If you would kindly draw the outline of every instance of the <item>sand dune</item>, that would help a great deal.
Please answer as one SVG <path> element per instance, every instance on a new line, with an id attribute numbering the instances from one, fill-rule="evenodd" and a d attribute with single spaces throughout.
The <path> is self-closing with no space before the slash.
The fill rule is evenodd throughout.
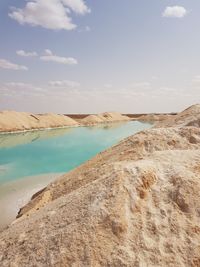
<path id="1" fill-rule="evenodd" d="M 48 186 L 43 192 L 39 193 L 20 211 L 19 218 L 6 230 L 0 234 L 0 266 L 39 266 L 43 267 L 50 266 L 125 266 L 130 267 L 135 266 L 178 267 L 199 266 L 200 260 L 200 252 L 199 248 L 200 240 L 200 149 L 200 129 L 196 123 L 192 126 L 184 126 L 193 123 L 194 117 L 200 117 L 199 106 L 195 106 L 190 109 L 179 114 L 171 123 L 176 122 L 176 125 L 168 127 L 169 121 L 165 125 L 138 133 L 126 139 L 92 159 L 76 169 L 62 176 Z"/>
<path id="2" fill-rule="evenodd" d="M 34 114 L 22 112 L 8 111 L 2 111 L 0 114 L 0 132 L 9 132 L 22 131 L 38 129 L 54 128 L 63 127 L 69 126 L 70 127 L 90 125 L 94 125 L 99 123 L 118 122 L 125 121 L 129 121 L 130 119 L 129 117 L 121 115 L 120 113 L 114 112 L 110 112 L 94 115 L 90 115 L 83 119 L 77 121 L 73 119 L 68 116 L 55 114 L 51 113 L 47 114 Z"/>
<path id="3" fill-rule="evenodd" d="M 172 118 L 176 115 L 166 114 L 145 114 L 147 115 L 143 115 L 136 118 L 139 121 L 147 122 L 151 122 L 155 123 L 156 122 L 165 121 L 167 119 L 171 120 L 171 118 Z"/>
<path id="4" fill-rule="evenodd" d="M 162 127 L 163 125 L 169 127 L 173 127 L 177 125 L 182 126 L 191 126 L 200 127 L 200 105 L 198 104 L 196 105 L 194 105 L 186 109 L 175 116 L 174 116 L 171 118 L 164 120 L 164 121 L 157 124 L 158 127 Z"/>
<path id="5" fill-rule="evenodd" d="M 8 111 L 4 111 L 0 112 L 0 132 L 4 132 L 21 131 L 34 129 L 51 128 L 67 126 L 77 126 L 78 124 L 76 121 L 68 117 L 63 115 L 53 114 L 43 114 L 41 115 L 22 112 Z"/>
<path id="6" fill-rule="evenodd" d="M 100 123 L 117 122 L 126 121 L 130 121 L 131 119 L 127 116 L 125 116 L 119 113 L 115 112 L 108 112 L 104 113 L 95 115 L 90 115 L 85 118 L 81 120 L 81 123 L 85 125 L 91 125 Z"/>

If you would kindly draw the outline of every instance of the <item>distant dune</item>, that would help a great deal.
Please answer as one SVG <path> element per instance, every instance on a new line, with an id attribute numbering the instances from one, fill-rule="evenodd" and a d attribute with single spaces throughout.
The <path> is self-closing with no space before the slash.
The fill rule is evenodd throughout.
<path id="1" fill-rule="evenodd" d="M 137 120 L 145 122 L 152 122 L 165 121 L 166 119 L 170 119 L 169 120 L 175 116 L 176 115 L 168 114 L 144 114 L 146 115 L 139 116 L 137 119 Z"/>
<path id="2" fill-rule="evenodd" d="M 60 127 L 67 126 L 77 126 L 78 124 L 76 121 L 68 117 L 63 115 L 51 114 L 34 114 L 22 112 L 8 111 L 4 111 L 0 112 L 0 132 L 5 132 L 20 131 L 37 129 L 50 128 Z"/>
<path id="3" fill-rule="evenodd" d="M 9 111 L 2 111 L 0 114 L 0 132 L 10 132 L 23 131 L 53 128 L 66 127 L 85 126 L 89 126 L 106 123 L 124 122 L 125 121 L 136 120 L 144 122 L 151 122 L 155 123 L 164 121 L 168 119 L 171 123 L 171 118 L 175 118 L 175 114 L 146 114 L 140 115 L 134 114 L 124 115 L 117 112 L 107 112 L 99 114 L 83 115 L 74 114 L 70 116 L 71 115 L 60 115 L 51 113 L 45 114 L 35 114 L 23 112 Z"/>
<path id="4" fill-rule="evenodd" d="M 69 116 L 50 113 L 48 114 L 34 114 L 22 112 L 10 111 L 2 111 L 0 114 L 0 132 L 9 132 L 22 131 L 38 129 L 53 128 L 61 127 L 74 126 L 72 127 L 83 125 L 83 126 L 88 125 L 92 125 L 100 123 L 115 122 L 127 121 L 131 120 L 129 117 L 121 115 L 120 113 L 114 112 L 109 112 L 97 115 L 90 115 L 83 119 L 76 120 L 69 117 Z"/>
<path id="5" fill-rule="evenodd" d="M 127 121 L 132 120 L 127 116 L 125 116 L 119 113 L 115 112 L 108 112 L 104 113 L 95 115 L 90 115 L 81 120 L 81 123 L 84 125 L 91 125 L 100 123 L 115 122 Z"/>
<path id="6" fill-rule="evenodd" d="M 165 121 L 148 130 L 140 132 L 127 138 L 111 148 L 101 153 L 81 166 L 59 178 L 33 197 L 31 201 L 20 210 L 18 217 L 8 228 L 0 234 L 0 266 L 41 267 L 52 266 L 111 266 L 115 267 L 122 266 L 151 266 L 162 267 L 199 266 L 200 260 L 200 132 L 199 124 L 200 112 L 200 105 L 195 105 Z"/>

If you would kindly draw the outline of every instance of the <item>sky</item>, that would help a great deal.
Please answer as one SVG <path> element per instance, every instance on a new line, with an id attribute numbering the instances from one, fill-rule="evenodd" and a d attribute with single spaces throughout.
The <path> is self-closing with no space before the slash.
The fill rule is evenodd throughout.
<path id="1" fill-rule="evenodd" d="M 13 110 L 40 113 L 48 112 L 65 113 L 94 113 L 108 111 L 116 111 L 128 113 L 173 112 L 180 111 L 193 104 L 200 102 L 200 36 L 199 32 L 200 24 L 200 1 L 190 0 L 101 0 L 1 0 L 0 7 L 0 110 Z"/>

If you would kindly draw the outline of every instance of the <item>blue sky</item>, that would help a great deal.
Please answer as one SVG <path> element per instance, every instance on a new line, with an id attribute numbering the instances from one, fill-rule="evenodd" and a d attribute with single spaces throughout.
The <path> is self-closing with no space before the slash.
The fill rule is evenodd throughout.
<path id="1" fill-rule="evenodd" d="M 192 104 L 199 102 L 200 68 L 200 37 L 199 32 L 200 20 L 199 16 L 200 2 L 195 0 L 186 1 L 148 0 L 128 0 L 124 1 L 116 0 L 87 1 L 79 0 L 20 0 L 16 1 L 6 0 L 1 0 L 0 9 L 0 109 L 14 109 L 20 111 L 41 112 L 80 113 L 110 111 L 114 110 L 122 112 L 163 112 L 178 111 Z"/>

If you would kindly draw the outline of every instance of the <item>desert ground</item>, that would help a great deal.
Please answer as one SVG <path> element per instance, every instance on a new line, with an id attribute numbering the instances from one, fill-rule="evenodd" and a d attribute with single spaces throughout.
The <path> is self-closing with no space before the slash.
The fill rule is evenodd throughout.
<path id="1" fill-rule="evenodd" d="M 5 230 L 0 235 L 0 266 L 7 266 L 146 266 L 199 266 L 200 223 L 199 219 L 200 203 L 200 135 L 199 125 L 200 117 L 200 105 L 195 105 L 157 124 L 149 130 L 140 132 L 122 141 L 118 144 L 108 149 L 74 170 L 58 178 L 52 182 L 42 191 L 35 195 L 29 203 L 21 208 L 17 219 Z"/>

